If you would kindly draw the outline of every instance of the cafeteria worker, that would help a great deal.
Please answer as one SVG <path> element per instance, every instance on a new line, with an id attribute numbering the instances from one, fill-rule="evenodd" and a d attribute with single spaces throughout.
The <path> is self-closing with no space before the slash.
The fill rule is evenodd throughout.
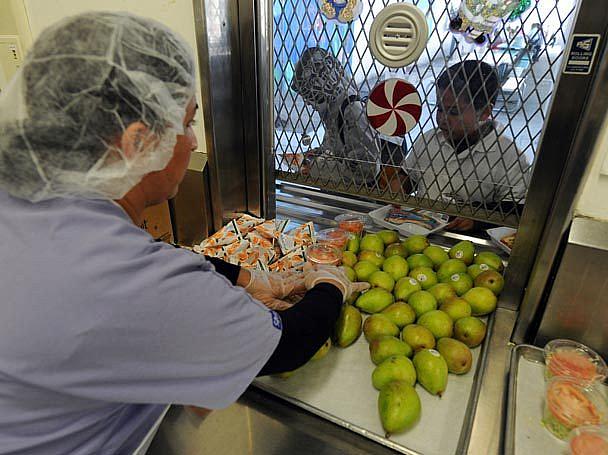
<path id="1" fill-rule="evenodd" d="M 34 44 L 21 69 L 0 96 L 0 256 L 2 260 L 0 314 L 0 454 L 131 454 L 168 403 L 193 405 L 211 409 L 224 407 L 234 402 L 256 376 L 293 370 L 306 363 L 329 337 L 343 301 L 365 285 L 350 282 L 339 268 L 324 268 L 297 275 L 254 272 L 157 242 L 138 226 L 144 209 L 175 196 L 197 143 L 191 127 L 196 109 L 193 55 L 179 36 L 159 23 L 126 13 L 87 13 L 65 19 L 45 30 Z M 306 292 L 301 302 L 282 311 L 274 311 L 290 294 Z"/>

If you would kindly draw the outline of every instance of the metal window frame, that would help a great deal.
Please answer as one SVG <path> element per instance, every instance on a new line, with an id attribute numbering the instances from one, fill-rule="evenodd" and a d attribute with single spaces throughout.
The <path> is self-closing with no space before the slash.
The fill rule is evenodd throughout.
<path id="1" fill-rule="evenodd" d="M 233 210 L 225 192 L 226 178 L 238 178 L 245 195 L 241 208 L 266 217 L 274 216 L 276 205 L 274 160 L 273 17 L 272 0 L 193 0 L 199 56 L 207 148 L 209 155 L 211 193 L 214 217 L 213 224 L 216 230 Z M 596 58 L 594 69 L 589 75 L 560 74 L 537 153 L 535 168 L 531 179 L 528 199 L 522 216 L 518 234 L 507 270 L 505 291 L 500 302 L 501 307 L 521 312 L 514 339 L 519 342 L 529 339 L 529 330 L 533 321 L 538 315 L 552 265 L 556 259 L 558 245 L 570 221 L 576 194 L 603 119 L 608 64 L 604 58 Z M 592 0 L 580 0 L 577 14 L 569 39 L 576 33 L 602 35 L 600 55 L 605 56 L 608 9 L 598 9 Z M 245 176 L 226 173 L 226 154 L 235 153 L 230 144 L 241 146 L 240 156 L 245 162 Z M 205 11 L 220 4 L 226 14 L 222 17 L 205 16 Z M 212 30 L 207 26 L 223 20 L 233 24 Z M 229 107 L 241 110 L 237 121 L 231 116 Z M 242 129 L 243 135 L 238 142 L 234 140 L 236 130 L 231 127 Z M 382 200 L 390 200 L 379 194 L 364 194 Z M 221 79 L 227 75 L 233 80 Z"/>
<path id="2" fill-rule="evenodd" d="M 548 273 L 557 253 L 556 248 L 560 237 L 570 219 L 577 184 L 588 160 L 590 151 L 575 143 L 580 133 L 591 126 L 585 124 L 587 118 L 582 118 L 592 93 L 592 85 L 601 60 L 597 59 L 591 74 L 580 76 L 560 73 L 544 130 L 537 153 L 535 168 L 531 180 L 528 200 L 523 213 L 517 237 L 506 274 L 506 290 L 501 299 L 500 306 L 517 311 L 525 295 L 524 316 L 531 309 L 538 306 L 548 278 Z M 608 19 L 603 10 L 598 14 L 597 5 L 593 6 L 592 0 L 581 0 L 566 51 L 569 47 L 573 33 L 604 34 Z M 267 52 L 266 61 L 272 63 L 272 0 L 258 2 L 258 23 L 265 32 L 258 45 L 260 52 Z M 269 108 L 266 117 L 261 122 L 263 144 L 261 149 L 272 158 L 274 121 L 273 110 Z M 272 104 L 272 64 L 258 67 L 257 79 L 271 93 L 267 100 Z M 364 194 L 379 200 L 392 201 L 381 194 Z M 578 163 L 578 173 L 569 171 L 569 163 Z M 572 191 L 571 197 L 564 196 L 569 187 Z M 606 39 L 602 39 L 601 46 L 605 46 Z M 596 121 L 591 128 L 598 126 Z"/>

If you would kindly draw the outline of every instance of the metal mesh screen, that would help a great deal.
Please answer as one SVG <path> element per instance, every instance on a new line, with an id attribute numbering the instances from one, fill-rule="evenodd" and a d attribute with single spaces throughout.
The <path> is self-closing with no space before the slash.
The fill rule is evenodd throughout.
<path id="1" fill-rule="evenodd" d="M 516 20 L 499 25 L 491 42 L 481 46 L 468 43 L 449 29 L 450 20 L 456 16 L 460 1 L 413 0 L 425 14 L 429 27 L 429 41 L 418 61 L 404 68 L 390 69 L 374 59 L 368 46 L 371 24 L 378 13 L 393 0 L 366 1 L 361 16 L 349 25 L 329 21 L 319 13 L 316 0 L 274 0 L 274 72 L 275 165 L 279 179 L 352 195 L 358 195 L 516 227 L 526 197 L 531 171 L 577 6 L 577 0 L 537 1 Z M 422 113 L 418 124 L 402 138 L 387 138 L 370 127 L 365 111 L 365 101 L 376 83 L 390 78 L 402 78 L 415 86 L 422 100 Z M 442 73 L 452 65 L 469 60 L 488 63 L 494 70 L 490 75 L 483 73 L 481 86 L 476 86 L 468 79 L 463 88 L 453 75 L 447 78 L 449 89 L 437 85 Z M 496 99 L 487 110 L 466 112 L 458 100 L 465 92 L 469 99 L 488 89 L 490 76 L 496 79 Z M 478 116 L 476 133 L 481 139 L 468 149 L 451 136 L 453 130 L 467 131 L 472 113 Z M 311 98 L 302 86 L 312 87 L 322 76 L 321 99 Z M 328 52 L 316 54 L 309 66 L 297 63 L 315 46 Z M 446 91 L 458 95 L 452 105 Z"/>

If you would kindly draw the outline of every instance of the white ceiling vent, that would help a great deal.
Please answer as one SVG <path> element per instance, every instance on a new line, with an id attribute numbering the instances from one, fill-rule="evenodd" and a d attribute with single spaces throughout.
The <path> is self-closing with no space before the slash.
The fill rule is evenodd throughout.
<path id="1" fill-rule="evenodd" d="M 372 24 L 370 34 L 370 47 L 375 58 L 388 67 L 396 68 L 405 66 L 417 60 L 426 46 L 429 32 L 428 27 L 424 13 L 417 7 L 409 3 L 398 3 L 387 6 L 377 15 Z"/>

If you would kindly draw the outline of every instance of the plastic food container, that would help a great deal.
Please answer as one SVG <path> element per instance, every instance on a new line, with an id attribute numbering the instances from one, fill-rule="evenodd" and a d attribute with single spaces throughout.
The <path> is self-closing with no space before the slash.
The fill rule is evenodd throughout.
<path id="1" fill-rule="evenodd" d="M 340 250 L 344 250 L 348 242 L 349 238 L 352 234 L 349 232 L 339 228 L 333 228 L 320 231 L 317 235 L 317 243 L 320 244 L 332 246 Z"/>
<path id="2" fill-rule="evenodd" d="M 607 423 L 608 413 L 608 407 L 605 399 L 599 390 L 593 385 L 575 378 L 555 376 L 548 381 L 546 389 L 543 423 L 545 427 L 559 439 L 566 439 L 573 429 L 586 425 L 599 425 Z"/>
<path id="3" fill-rule="evenodd" d="M 329 245 L 317 244 L 307 248 L 305 254 L 307 261 L 313 264 L 339 266 L 342 261 L 342 252 L 336 248 Z"/>
<path id="4" fill-rule="evenodd" d="M 574 429 L 571 433 L 569 441 L 570 455 L 608 455 L 608 427 L 590 426 L 585 426 Z"/>
<path id="5" fill-rule="evenodd" d="M 550 378 L 554 376 L 565 376 L 574 377 L 587 382 L 599 381 L 603 382 L 608 375 L 608 369 L 606 363 L 597 353 L 586 346 L 575 341 L 563 339 L 557 339 L 549 342 L 544 349 L 544 354 L 546 366 L 546 378 Z"/>
<path id="6" fill-rule="evenodd" d="M 364 216 L 355 214 L 342 214 L 335 217 L 335 221 L 338 223 L 338 227 L 343 230 L 353 233 L 360 236 L 364 230 L 365 220 Z"/>

